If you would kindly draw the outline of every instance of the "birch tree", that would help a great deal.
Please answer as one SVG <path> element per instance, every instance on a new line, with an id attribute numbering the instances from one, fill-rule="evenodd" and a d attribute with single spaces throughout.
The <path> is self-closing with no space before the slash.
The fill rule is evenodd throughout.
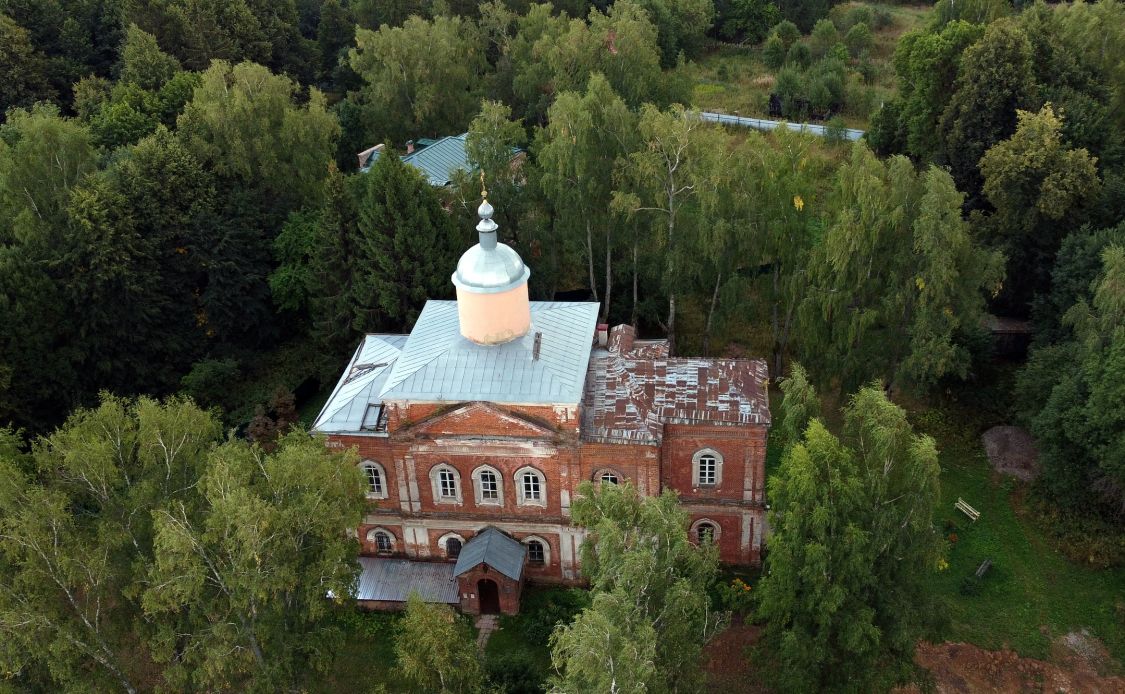
<path id="1" fill-rule="evenodd" d="M 811 257 L 807 295 L 800 308 L 803 359 L 824 384 L 837 379 L 842 393 L 879 376 L 892 385 L 905 385 L 921 391 L 946 375 L 965 377 L 969 367 L 969 354 L 963 346 L 965 336 L 978 329 L 986 295 L 995 293 L 999 285 L 1001 260 L 997 253 L 981 248 L 960 215 L 963 197 L 954 187 L 948 172 L 933 167 L 919 175 L 910 161 L 899 155 L 881 163 L 862 145 L 857 145 L 850 159 L 837 173 L 826 232 Z"/>
<path id="2" fill-rule="evenodd" d="M 557 692 L 669 692 L 694 690 L 702 681 L 701 661 L 702 647 L 721 627 L 721 616 L 711 611 L 707 591 L 717 575 L 717 549 L 708 543 L 698 547 L 688 539 L 688 518 L 671 490 L 658 497 L 641 497 L 632 484 L 594 486 L 588 482 L 582 484 L 572 510 L 574 521 L 591 533 L 581 547 L 583 572 L 590 581 L 594 597 L 591 606 L 579 614 L 571 624 L 559 627 L 551 638 L 553 661 L 558 674 L 553 683 Z"/>
<path id="3" fill-rule="evenodd" d="M 333 606 L 328 595 L 347 601 L 358 574 L 358 544 L 342 531 L 359 525 L 363 501 L 363 483 L 352 453 L 328 453 L 322 441 L 297 430 L 280 439 L 275 453 L 267 454 L 257 445 L 231 440 L 211 451 L 201 480 L 198 512 L 187 503 L 173 501 L 154 510 L 154 558 L 147 571 L 142 602 L 146 613 L 160 624 L 153 641 L 155 659 L 166 664 L 165 677 L 176 688 L 219 688 L 240 682 L 239 687 L 267 691 L 294 689 L 305 671 L 326 665 L 342 634 L 326 618 Z"/>
<path id="4" fill-rule="evenodd" d="M 778 684 L 783 691 L 866 691 L 889 685 L 895 671 L 891 663 L 909 663 L 922 620 L 927 613 L 923 584 L 928 573 L 937 570 L 942 542 L 931 521 L 939 497 L 937 449 L 931 437 L 913 433 L 903 410 L 889 402 L 878 384 L 860 390 L 846 408 L 843 438 L 831 434 L 819 418 L 811 420 L 800 439 L 786 450 L 779 476 L 770 479 L 770 552 L 760 590 L 760 618 L 767 620 L 767 635 L 781 660 Z"/>
<path id="5" fill-rule="evenodd" d="M 641 148 L 630 155 L 620 188 L 615 193 L 614 208 L 638 218 L 649 228 L 654 249 L 662 253 L 661 283 L 668 300 L 668 310 L 662 326 L 667 332 L 671 353 L 675 355 L 677 297 L 693 274 L 689 266 L 696 261 L 692 251 L 698 248 L 693 236 L 704 223 L 698 198 L 700 191 L 709 184 L 708 177 L 714 174 L 714 159 L 722 144 L 718 131 L 704 125 L 697 113 L 676 105 L 664 112 L 651 105 L 645 105 L 641 111 L 638 128 L 642 142 Z"/>
<path id="6" fill-rule="evenodd" d="M 607 321 L 611 306 L 613 279 L 613 259 L 618 242 L 614 234 L 618 221 L 610 211 L 616 171 L 637 147 L 636 118 L 602 75 L 594 74 L 584 95 L 573 92 L 561 93 L 549 111 L 549 125 L 538 132 L 536 151 L 542 190 L 558 213 L 555 223 L 567 236 L 583 238 L 591 292 L 596 302 L 599 298 L 596 264 L 595 238 L 604 243 L 604 287 L 601 318 Z"/>

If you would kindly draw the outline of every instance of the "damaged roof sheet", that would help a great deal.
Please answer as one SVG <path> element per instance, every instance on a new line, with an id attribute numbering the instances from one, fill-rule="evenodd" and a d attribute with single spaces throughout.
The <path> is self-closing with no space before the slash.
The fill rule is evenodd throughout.
<path id="1" fill-rule="evenodd" d="M 371 334 L 364 338 L 328 400 L 314 422 L 312 430 L 327 433 L 360 432 L 368 403 L 380 401 L 379 395 L 394 364 L 407 340 L 407 335 L 383 335 Z"/>
<path id="2" fill-rule="evenodd" d="M 618 326 L 610 340 L 608 349 L 596 349 L 592 355 L 586 383 L 582 429 L 582 438 L 593 442 L 660 444 L 664 423 L 760 424 L 767 425 L 771 422 L 768 403 L 768 368 L 763 360 L 692 358 L 669 358 L 666 343 L 662 348 L 653 341 L 632 341 L 631 329 Z"/>

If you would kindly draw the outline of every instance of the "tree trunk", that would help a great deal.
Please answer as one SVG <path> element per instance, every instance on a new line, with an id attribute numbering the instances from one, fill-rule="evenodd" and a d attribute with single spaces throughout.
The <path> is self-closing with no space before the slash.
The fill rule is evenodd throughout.
<path id="1" fill-rule="evenodd" d="M 713 319 L 714 313 L 716 308 L 721 281 L 721 271 L 717 276 L 712 298 L 706 322 L 703 340 L 703 352 L 704 356 L 710 356 L 710 343 Z"/>
<path id="2" fill-rule="evenodd" d="M 632 299 L 632 307 L 631 324 L 635 331 L 638 321 L 638 251 L 639 239 L 635 235 L 633 247 L 633 256 Z"/>
<path id="3" fill-rule="evenodd" d="M 606 235 L 606 243 L 605 266 L 606 275 L 605 282 L 605 300 L 603 310 L 602 322 L 608 324 L 612 291 L 612 264 L 611 250 L 612 246 L 611 241 L 611 226 L 607 226 Z"/>
<path id="4" fill-rule="evenodd" d="M 669 356 L 676 356 L 675 343 L 675 304 L 676 300 L 674 290 L 669 295 L 669 309 L 668 320 L 666 326 L 668 335 L 669 351 Z"/>
<path id="5" fill-rule="evenodd" d="M 586 237 L 588 260 L 590 283 L 590 287 L 594 301 L 598 302 L 598 293 L 596 287 L 595 273 L 593 256 L 591 223 L 587 220 L 586 225 Z"/>
<path id="6" fill-rule="evenodd" d="M 774 347 L 773 351 L 774 363 L 774 376 L 777 377 L 782 374 L 782 353 L 783 349 L 779 314 L 780 294 L 779 288 L 780 264 L 775 260 L 773 274 L 773 297 L 771 313 L 771 321 Z"/>

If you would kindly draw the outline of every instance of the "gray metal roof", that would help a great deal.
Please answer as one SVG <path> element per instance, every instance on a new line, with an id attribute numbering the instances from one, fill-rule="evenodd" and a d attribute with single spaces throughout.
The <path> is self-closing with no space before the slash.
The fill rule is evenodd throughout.
<path id="1" fill-rule="evenodd" d="M 523 544 L 494 528 L 488 527 L 469 540 L 462 548 L 453 571 L 453 576 L 459 576 L 484 562 L 507 577 L 518 581 L 521 577 L 527 550 Z"/>
<path id="2" fill-rule="evenodd" d="M 503 344 L 486 346 L 473 343 L 461 335 L 456 301 L 432 301 L 427 302 L 379 394 L 378 400 L 412 400 L 449 402 L 486 401 L 514 404 L 578 404 L 581 399 L 599 308 L 598 303 L 560 302 L 530 302 L 531 327 L 526 335 Z M 542 334 L 538 360 L 533 353 L 536 332 Z"/>
<path id="3" fill-rule="evenodd" d="M 578 404 L 582 399 L 599 307 L 597 303 L 565 302 L 530 302 L 531 327 L 526 335 L 505 344 L 486 346 L 473 343 L 461 336 L 456 301 L 428 301 L 410 335 L 368 335 L 360 344 L 323 409 L 316 418 L 311 430 L 326 433 L 362 433 L 362 423 L 368 404 L 397 400 L 412 400 L 430 402 L 468 402 L 480 400 L 512 404 Z M 542 333 L 538 360 L 533 358 L 535 333 Z"/>
<path id="4" fill-rule="evenodd" d="M 325 405 L 314 421 L 313 430 L 326 433 L 359 432 L 368 403 L 380 403 L 379 394 L 383 387 L 394 363 L 407 339 L 406 335 L 373 335 L 367 335 L 360 344 Z"/>
<path id="5" fill-rule="evenodd" d="M 406 602 L 411 592 L 416 592 L 425 602 L 455 604 L 459 603 L 459 592 L 452 563 L 422 562 L 399 559 L 362 557 L 358 560 L 362 568 L 355 597 L 359 600 Z"/>

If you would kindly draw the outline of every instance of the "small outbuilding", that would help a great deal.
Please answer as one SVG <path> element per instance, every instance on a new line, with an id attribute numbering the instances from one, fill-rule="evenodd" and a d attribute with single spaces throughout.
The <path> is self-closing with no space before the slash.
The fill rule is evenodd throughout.
<path id="1" fill-rule="evenodd" d="M 462 549 L 452 572 L 456 579 L 460 593 L 460 607 L 462 612 L 469 614 L 518 614 L 524 579 L 524 569 L 527 558 L 527 549 L 523 544 L 493 527 L 487 527 L 467 542 Z"/>
<path id="2" fill-rule="evenodd" d="M 424 602 L 458 605 L 458 584 L 453 575 L 453 567 L 450 563 L 422 562 L 392 558 L 360 557 L 361 571 L 355 597 L 360 606 L 367 609 L 384 610 L 403 610 L 411 593 L 416 593 Z"/>

